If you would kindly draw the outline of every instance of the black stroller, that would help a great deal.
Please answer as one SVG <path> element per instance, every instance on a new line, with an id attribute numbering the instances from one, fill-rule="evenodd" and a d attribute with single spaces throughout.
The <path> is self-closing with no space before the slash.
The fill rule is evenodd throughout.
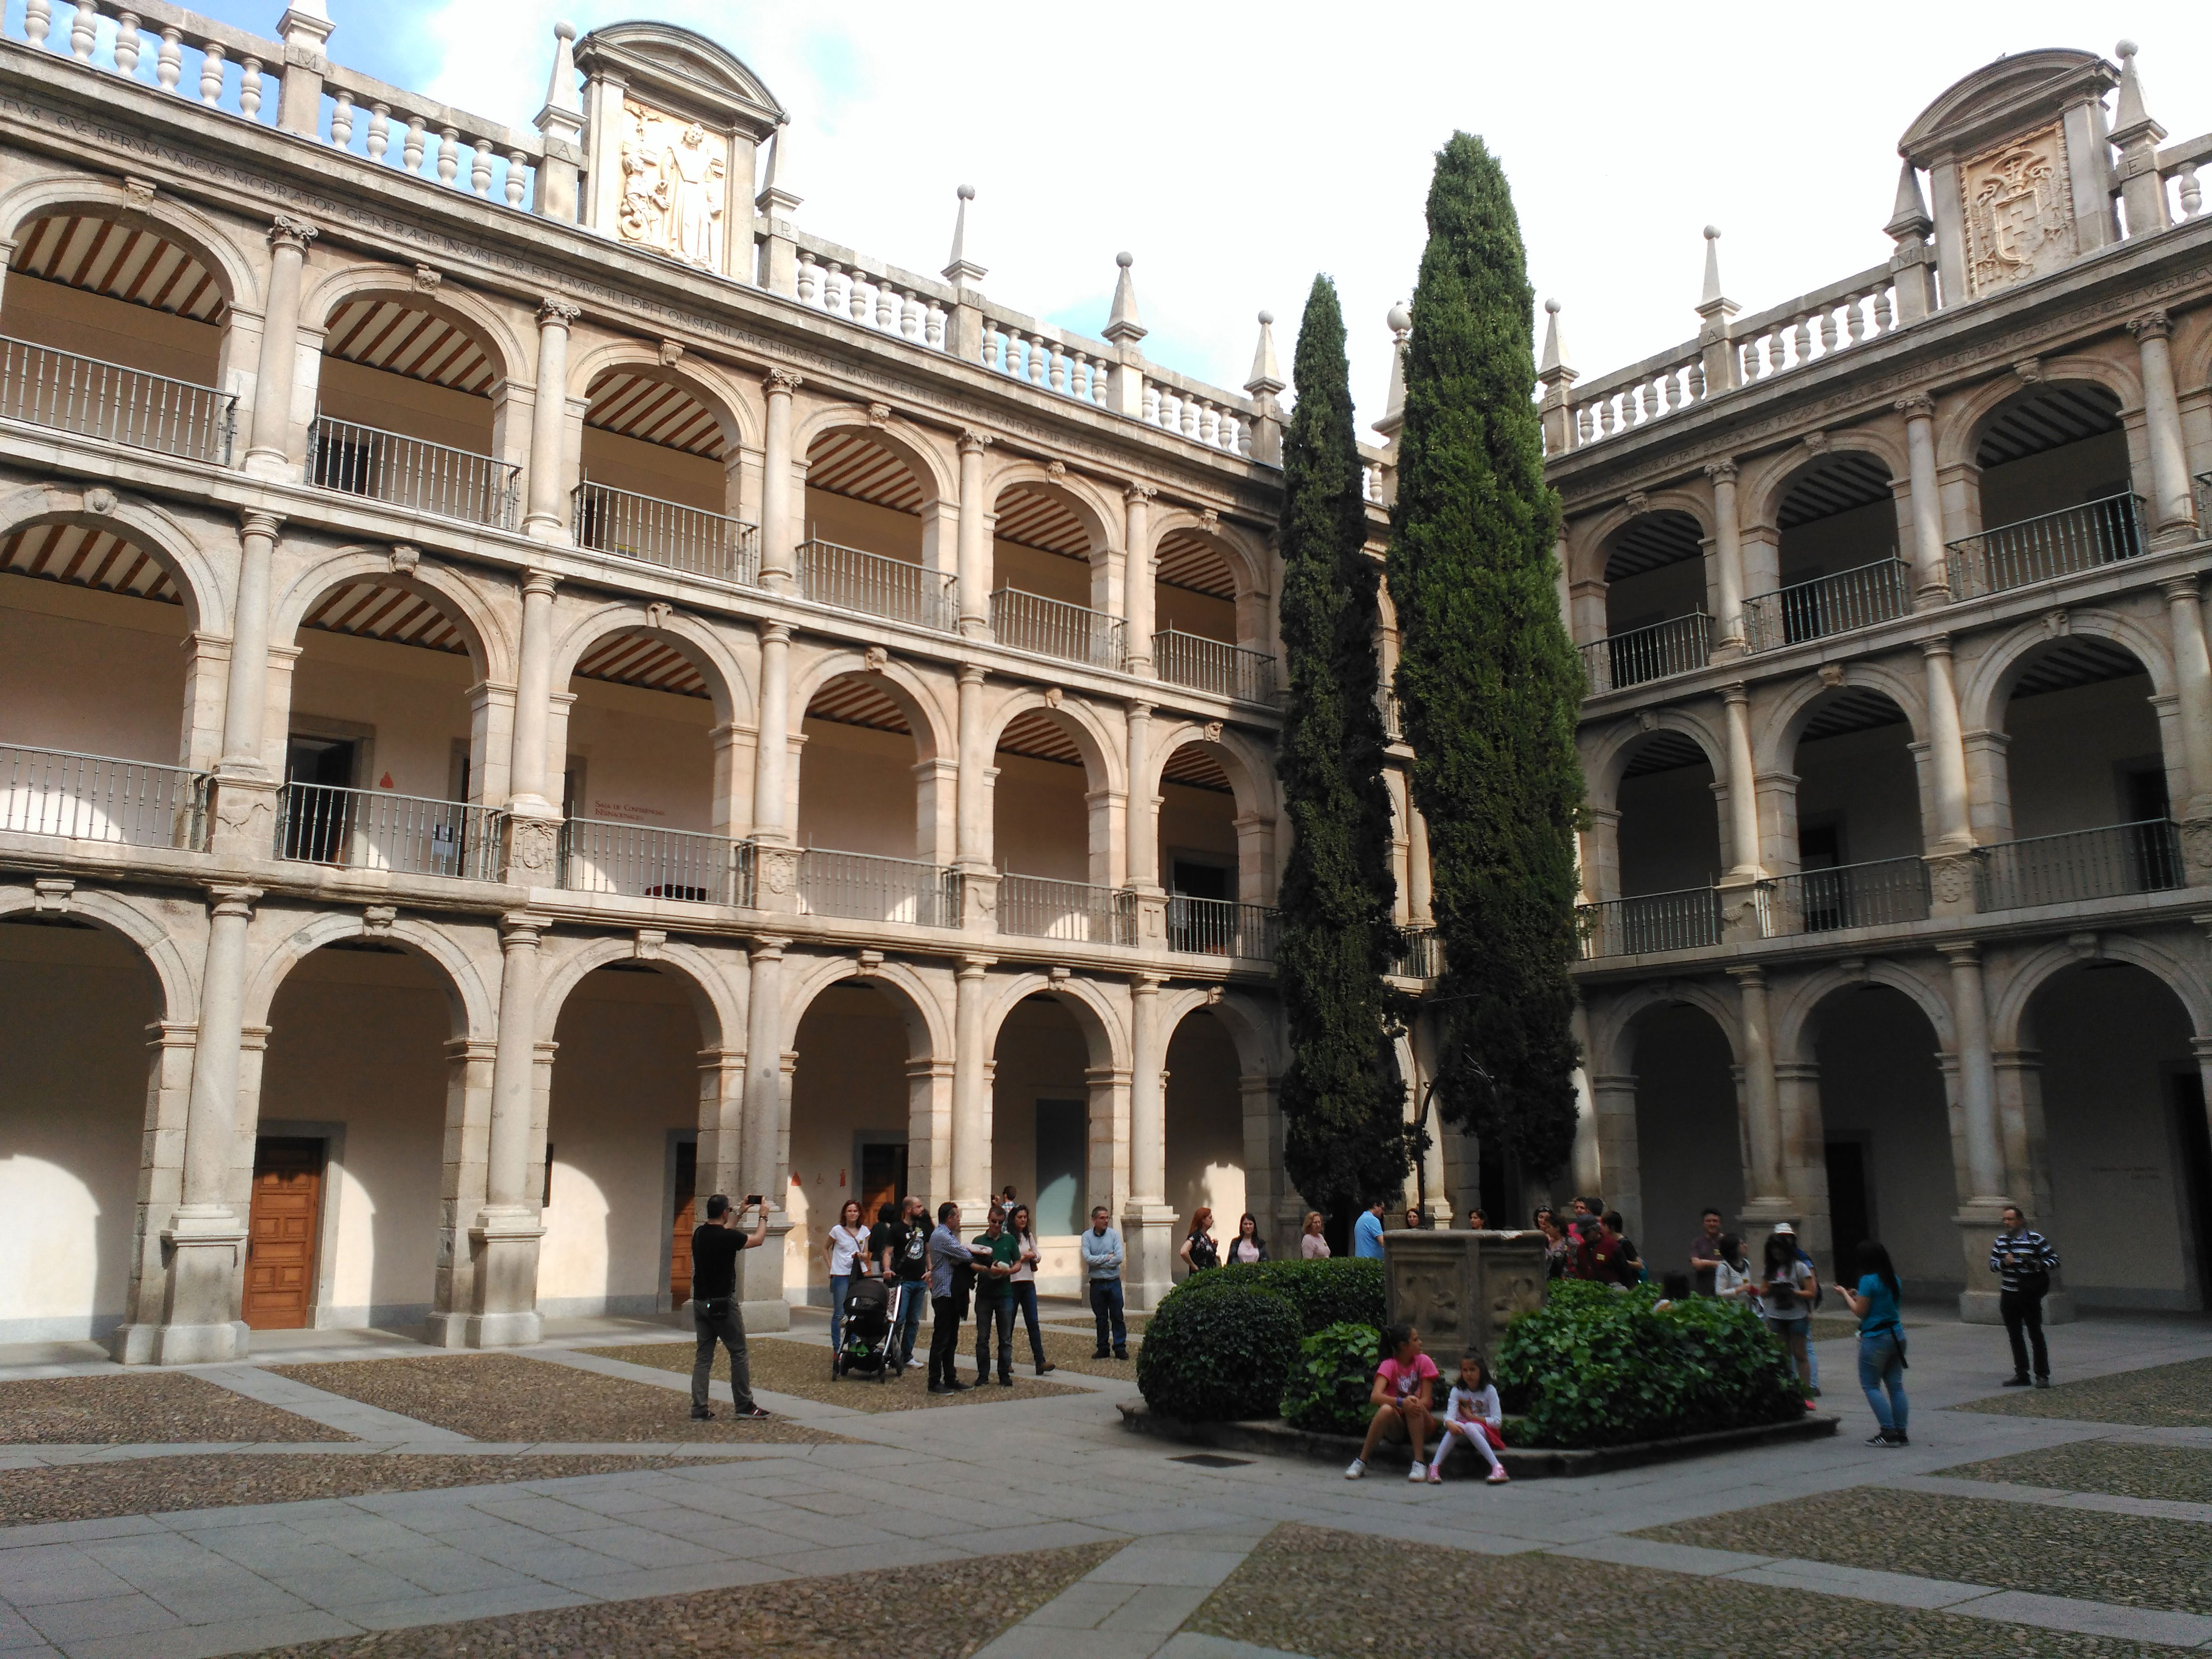
<path id="1" fill-rule="evenodd" d="M 855 1373 L 872 1376 L 880 1382 L 886 1382 L 902 1369 L 893 1351 L 901 1300 L 916 1288 L 902 1282 L 888 1283 L 878 1278 L 856 1278 L 848 1288 L 843 1315 L 842 1346 L 832 1357 L 832 1379 Z"/>

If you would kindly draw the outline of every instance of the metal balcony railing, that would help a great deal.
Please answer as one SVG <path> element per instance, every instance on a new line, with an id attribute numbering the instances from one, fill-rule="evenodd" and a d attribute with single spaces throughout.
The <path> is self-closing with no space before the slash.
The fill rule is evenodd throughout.
<path id="1" fill-rule="evenodd" d="M 1592 642 L 1581 647 L 1590 695 L 1597 695 L 1696 670 L 1707 665 L 1711 651 L 1712 618 L 1704 612 L 1692 613 Z"/>
<path id="2" fill-rule="evenodd" d="M 1911 608 L 1911 595 L 1909 568 L 1902 560 L 1889 558 L 1752 597 L 1744 601 L 1744 617 L 1747 650 L 1755 653 L 1863 629 L 1905 614 Z"/>
<path id="3" fill-rule="evenodd" d="M 1008 874 L 1000 877 L 997 914 L 1000 933 L 1067 941 L 1127 945 L 1136 944 L 1135 896 L 1121 890 L 1042 878 Z"/>
<path id="4" fill-rule="evenodd" d="M 502 812 L 474 804 L 293 781 L 280 792 L 275 854 L 283 860 L 321 865 L 491 881 L 501 879 Z"/>
<path id="5" fill-rule="evenodd" d="M 2168 819 L 2154 819 L 2027 839 L 1977 849 L 1977 905 L 1984 912 L 2053 905 L 2181 888 L 2186 879 L 2177 824 Z"/>
<path id="6" fill-rule="evenodd" d="M 2075 507 L 1998 526 L 1947 544 L 1948 581 L 1954 600 L 2020 587 L 2138 556 L 2145 550 L 2140 496 L 2123 492 Z"/>
<path id="7" fill-rule="evenodd" d="M 1152 635 L 1153 665 L 1157 677 L 1170 683 L 1249 702 L 1268 702 L 1274 697 L 1276 660 L 1267 653 L 1169 629 Z"/>
<path id="8" fill-rule="evenodd" d="M 488 456 L 319 415 L 309 429 L 308 482 L 319 488 L 364 496 L 408 510 L 503 530 L 515 527 L 520 469 Z"/>
<path id="9" fill-rule="evenodd" d="M 14 745 L 0 745 L 0 830 L 143 847 L 205 850 L 210 776 L 204 772 L 120 758 Z"/>
<path id="10" fill-rule="evenodd" d="M 1583 959 L 1662 952 L 1711 946 L 1721 943 L 1722 921 L 1718 892 L 1710 886 L 1605 901 L 1579 907 Z"/>
<path id="11" fill-rule="evenodd" d="M 902 561 L 819 540 L 805 542 L 796 551 L 796 574 L 802 597 L 817 603 L 947 632 L 957 630 L 956 578 Z"/>
<path id="12" fill-rule="evenodd" d="M 1002 588 L 989 595 L 989 622 L 997 641 L 1008 647 L 1118 672 L 1126 661 L 1126 626 L 1122 620 L 1081 606 L 1012 588 Z"/>
<path id="13" fill-rule="evenodd" d="M 753 844 L 711 835 L 594 819 L 570 818 L 562 824 L 559 843 L 558 884 L 566 890 L 743 906 L 753 903 Z"/>
<path id="14" fill-rule="evenodd" d="M 1166 923 L 1169 948 L 1177 951 L 1272 962 L 1275 953 L 1278 912 L 1270 907 L 1176 894 L 1167 900 Z"/>
<path id="15" fill-rule="evenodd" d="M 1429 981 L 1443 974 L 1443 957 L 1440 933 L 1432 927 L 1412 927 L 1403 931 L 1403 945 L 1390 965 L 1389 975 L 1395 977 Z"/>
<path id="16" fill-rule="evenodd" d="M 227 466 L 230 464 L 234 431 L 236 399 L 233 395 L 173 378 L 6 337 L 0 337 L 0 417 L 152 452 Z"/>
<path id="17" fill-rule="evenodd" d="M 1758 892 L 1762 936 L 1768 938 L 1916 922 L 1928 919 L 1930 901 L 1928 867 L 1922 857 L 1911 856 L 1796 872 L 1762 884 Z"/>
<path id="18" fill-rule="evenodd" d="M 690 574 L 748 586 L 757 584 L 758 528 L 727 516 L 616 489 L 586 479 L 572 494 L 574 533 L 579 545 Z"/>
<path id="19" fill-rule="evenodd" d="M 920 861 L 827 849 L 802 850 L 799 863 L 799 893 L 801 912 L 827 916 L 941 927 L 958 927 L 962 915 L 959 874 L 950 867 Z"/>

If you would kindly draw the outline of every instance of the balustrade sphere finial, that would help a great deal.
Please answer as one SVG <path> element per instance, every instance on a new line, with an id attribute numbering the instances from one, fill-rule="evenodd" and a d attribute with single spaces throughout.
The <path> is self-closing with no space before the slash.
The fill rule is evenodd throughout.
<path id="1" fill-rule="evenodd" d="M 1406 306 L 1401 302 L 1392 305 L 1386 316 L 1386 325 L 1393 333 L 1403 333 L 1410 329 L 1410 314 Z"/>
<path id="2" fill-rule="evenodd" d="M 1722 235 L 1721 230 L 1716 226 L 1709 224 L 1704 228 L 1703 235 L 1709 241 L 1717 240 Z"/>
<path id="3" fill-rule="evenodd" d="M 962 201 L 972 201 L 975 197 L 975 186 L 969 184 L 961 184 L 957 188 L 956 195 Z"/>
<path id="4" fill-rule="evenodd" d="M 1121 252 L 1115 256 L 1117 265 L 1126 270 L 1133 265 L 1133 256 L 1127 252 Z"/>
<path id="5" fill-rule="evenodd" d="M 557 20 L 554 25 L 554 33 L 558 40 L 572 41 L 576 38 L 577 30 L 573 22 Z"/>
<path id="6" fill-rule="evenodd" d="M 2118 56 L 2124 60 L 2130 59 L 2137 54 L 2139 48 L 2134 40 L 2123 39 L 2117 43 L 2115 50 Z"/>
<path id="7" fill-rule="evenodd" d="M 1271 326 L 1274 320 L 1272 312 L 1263 309 L 1258 313 L 1257 320 L 1263 326 Z"/>
<path id="8" fill-rule="evenodd" d="M 1555 299 L 1548 299 L 1544 301 L 1544 308 L 1547 313 L 1553 315 L 1559 314 L 1562 309 L 1561 303 Z"/>

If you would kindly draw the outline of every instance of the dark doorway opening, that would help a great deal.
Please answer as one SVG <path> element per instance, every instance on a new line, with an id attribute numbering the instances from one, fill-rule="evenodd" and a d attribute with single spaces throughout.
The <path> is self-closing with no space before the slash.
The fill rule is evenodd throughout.
<path id="1" fill-rule="evenodd" d="M 863 1223 L 872 1225 L 883 1205 L 902 1200 L 907 1193 L 908 1149 L 905 1143 L 864 1142 L 860 1148 L 860 1176 L 856 1194 L 861 1205 Z"/>
<path id="2" fill-rule="evenodd" d="M 1829 1197 L 1834 1273 L 1844 1282 L 1856 1284 L 1858 1245 L 1874 1237 L 1871 1201 L 1868 1186 L 1866 1147 L 1858 1140 L 1828 1141 L 1825 1147 Z"/>
<path id="3" fill-rule="evenodd" d="M 2173 1075 L 2172 1091 L 2185 1207 L 2185 1224 L 2194 1251 L 2199 1310 L 2212 1311 L 2212 1122 L 2208 1122 L 2202 1074 L 2191 1073 Z"/>

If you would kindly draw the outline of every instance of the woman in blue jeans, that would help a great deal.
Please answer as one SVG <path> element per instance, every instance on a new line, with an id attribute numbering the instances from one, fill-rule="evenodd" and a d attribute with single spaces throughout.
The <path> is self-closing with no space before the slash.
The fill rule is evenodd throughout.
<path id="1" fill-rule="evenodd" d="M 842 1207 L 838 1221 L 830 1230 L 823 1246 L 830 1289 L 831 1346 L 833 1352 L 841 1351 L 845 1301 L 852 1277 L 869 1277 L 868 1235 L 859 1201 L 848 1199 Z"/>
<path id="2" fill-rule="evenodd" d="M 1006 1222 L 1017 1243 L 1017 1265 L 1010 1280 L 1014 1305 L 1025 1322 L 1037 1376 L 1056 1369 L 1045 1357 L 1041 1332 L 1036 1275 L 1041 1258 L 1030 1206 L 1017 1203 Z"/>
<path id="3" fill-rule="evenodd" d="M 1867 1444 L 1894 1448 L 1907 1446 L 1908 1404 L 1905 1389 L 1905 1345 L 1900 1318 L 1899 1282 L 1888 1253 L 1882 1244 L 1870 1240 L 1861 1244 L 1856 1255 L 1860 1276 L 1856 1291 L 1841 1283 L 1835 1287 L 1860 1320 L 1857 1357 L 1859 1380 L 1880 1427 Z"/>

